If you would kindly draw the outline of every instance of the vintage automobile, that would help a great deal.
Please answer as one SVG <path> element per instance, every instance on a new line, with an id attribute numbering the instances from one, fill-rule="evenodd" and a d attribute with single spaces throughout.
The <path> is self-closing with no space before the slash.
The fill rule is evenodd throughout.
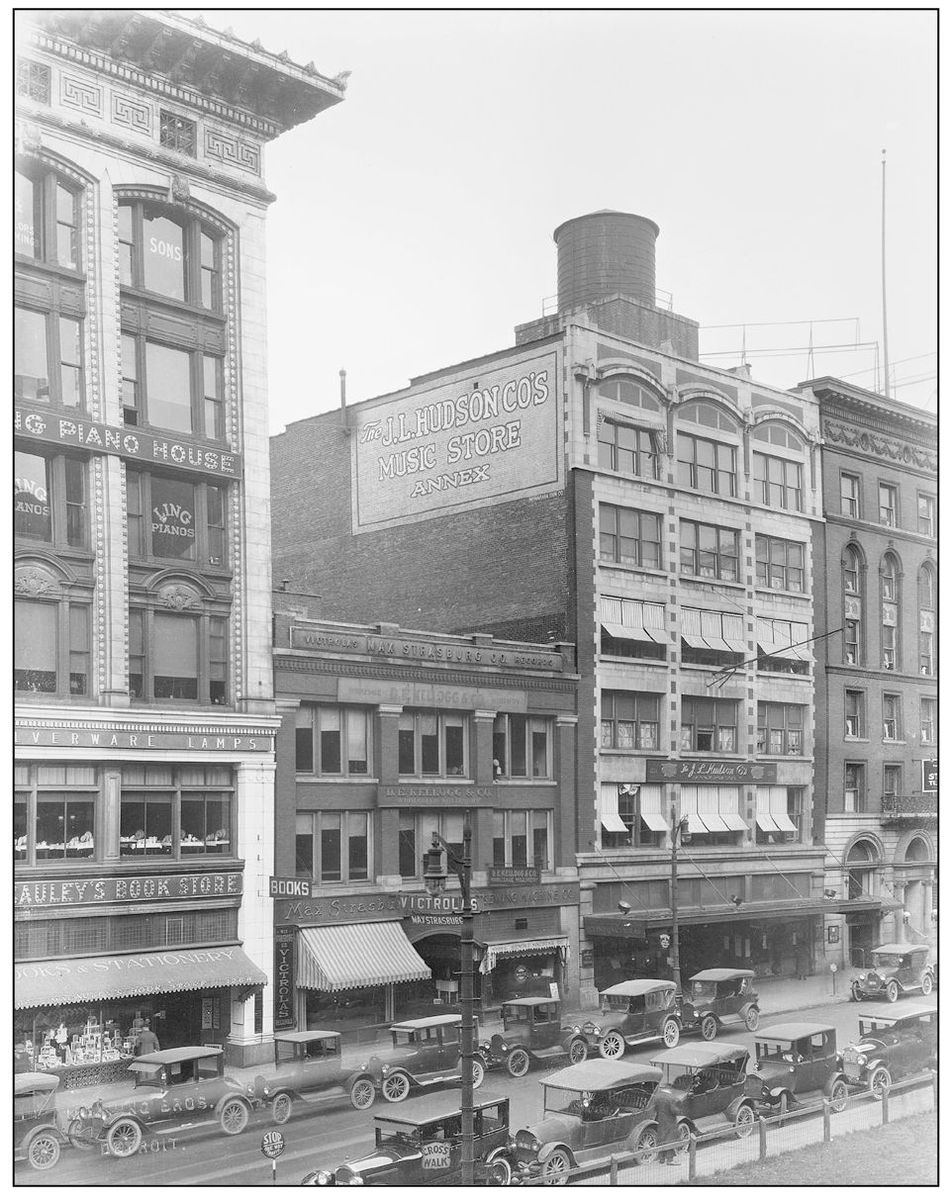
<path id="1" fill-rule="evenodd" d="M 512 1077 L 523 1077 L 533 1065 L 566 1055 L 571 1064 L 583 1061 L 588 1056 L 588 1042 L 581 1032 L 581 1023 L 564 1024 L 561 1015 L 561 1003 L 548 996 L 536 996 L 508 1000 L 501 1005 L 503 1031 L 482 1042 L 480 1049 L 487 1068 L 504 1067 Z"/>
<path id="2" fill-rule="evenodd" d="M 682 1030 L 687 1031 L 698 1029 L 703 1039 L 709 1041 L 715 1038 L 721 1026 L 731 1018 L 738 1018 L 751 1031 L 756 1031 L 759 1023 L 758 993 L 753 988 L 754 971 L 746 969 L 712 968 L 700 972 L 690 977 L 682 1005 Z"/>
<path id="3" fill-rule="evenodd" d="M 936 1065 L 938 1021 L 937 1004 L 912 1000 L 899 1003 L 886 1010 L 860 1014 L 858 1039 L 845 1049 L 842 1055 L 842 1064 L 848 1086 L 872 1091 L 878 1098 L 890 1088 L 893 1080 L 917 1074 Z"/>
<path id="4" fill-rule="evenodd" d="M 14 1137 L 15 1159 L 24 1159 L 36 1170 L 45 1170 L 54 1166 L 59 1160 L 63 1138 L 57 1121 L 56 1096 L 60 1081 L 56 1075 L 38 1072 L 25 1072 L 14 1075 Z"/>
<path id="5" fill-rule="evenodd" d="M 670 980 L 638 979 L 619 983 L 600 992 L 602 1020 L 596 1022 L 588 1021 L 583 1024 L 581 1031 L 591 1045 L 596 1046 L 601 1057 L 609 1059 L 621 1058 L 628 1047 L 643 1042 L 662 1039 L 669 1048 L 678 1045 L 681 1029 L 681 1007 L 675 983 Z"/>
<path id="6" fill-rule="evenodd" d="M 379 1089 L 387 1101 L 395 1103 L 405 1100 L 413 1086 L 419 1087 L 442 1083 L 459 1083 L 461 1076 L 461 1016 L 457 1014 L 441 1014 L 399 1022 L 390 1027 L 392 1047 L 376 1049 L 376 1059 L 379 1063 Z M 485 1072 L 485 1063 L 477 1049 L 473 1059 L 473 1087 L 481 1087 Z M 474 1033 L 474 1045 L 478 1046 L 478 1029 Z"/>
<path id="7" fill-rule="evenodd" d="M 240 1134 L 247 1125 L 253 1105 L 239 1082 L 223 1074 L 223 1050 L 217 1047 L 191 1046 L 156 1052 L 136 1058 L 128 1067 L 134 1079 L 134 1090 L 131 1095 L 105 1102 L 97 1100 L 90 1109 L 82 1108 L 66 1129 L 69 1141 L 75 1148 L 90 1149 L 98 1145 L 103 1152 L 119 1158 L 131 1157 L 139 1150 L 144 1132 L 216 1121 L 226 1135 Z"/>
<path id="8" fill-rule="evenodd" d="M 886 999 L 893 1004 L 902 994 L 920 990 L 926 997 L 934 988 L 934 977 L 928 960 L 933 951 L 926 945 L 917 945 L 894 943 L 881 946 L 872 951 L 872 967 L 853 980 L 851 987 L 852 1000 L 859 1001 L 869 999 Z"/>
<path id="9" fill-rule="evenodd" d="M 364 1111 L 372 1106 L 377 1094 L 377 1081 L 381 1074 L 381 1064 L 371 1055 L 343 1060 L 341 1048 L 342 1034 L 332 1030 L 312 1030 L 276 1034 L 274 1038 L 274 1074 L 258 1075 L 248 1087 L 247 1094 L 254 1103 L 269 1106 L 273 1121 L 280 1126 L 290 1119 L 295 1101 L 311 1102 L 346 1095 L 353 1108 Z"/>
<path id="10" fill-rule="evenodd" d="M 406 1186 L 457 1185 L 461 1182 L 462 1115 L 457 1105 L 448 1101 L 441 1105 L 428 1098 L 425 1102 L 409 1102 L 396 1117 L 379 1115 L 375 1119 L 375 1145 L 372 1150 L 330 1171 L 322 1170 L 311 1171 L 301 1180 L 301 1184 L 321 1186 L 364 1185 Z M 502 1186 L 510 1184 L 512 1173 L 507 1150 L 509 1142 L 509 1099 L 483 1097 L 475 1100 L 473 1118 L 475 1175 L 478 1182 Z"/>
<path id="11" fill-rule="evenodd" d="M 567 1184 L 570 1171 L 615 1152 L 635 1150 L 640 1161 L 649 1161 L 656 1153 L 656 1122 L 652 1122 L 652 1101 L 661 1073 L 653 1067 L 593 1059 L 561 1069 L 542 1079 L 544 1098 L 542 1119 L 518 1131 L 510 1146 L 510 1161 L 516 1182 L 536 1181 L 557 1185 Z"/>
<path id="12" fill-rule="evenodd" d="M 803 1021 L 778 1024 L 759 1030 L 755 1044 L 755 1059 L 749 1081 L 749 1094 L 757 1102 L 757 1110 L 765 1115 L 781 1115 L 797 1106 L 824 1097 L 830 1101 L 833 1111 L 840 1112 L 845 1108 L 848 1097 L 848 1089 L 836 1043 L 836 1029 L 830 1025 Z"/>
<path id="13" fill-rule="evenodd" d="M 752 1130 L 755 1119 L 754 1105 L 747 1095 L 748 1049 L 738 1044 L 721 1042 L 714 1045 L 685 1045 L 658 1053 L 650 1062 L 661 1071 L 661 1082 L 655 1097 L 655 1104 L 667 1100 L 677 1121 L 680 1144 L 685 1146 L 691 1134 L 699 1135 L 732 1129 L 738 1137 L 747 1137 Z"/>

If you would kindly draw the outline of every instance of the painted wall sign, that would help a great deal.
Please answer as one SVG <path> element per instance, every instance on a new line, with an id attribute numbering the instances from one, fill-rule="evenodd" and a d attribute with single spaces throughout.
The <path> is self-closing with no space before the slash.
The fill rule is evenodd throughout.
<path id="1" fill-rule="evenodd" d="M 340 678 L 338 682 L 338 697 L 341 701 L 375 704 L 379 703 L 433 708 L 443 708 L 475 710 L 479 709 L 521 713 L 526 711 L 527 704 L 525 692 L 498 688 L 471 688 L 437 684 L 364 679 Z"/>
<path id="2" fill-rule="evenodd" d="M 14 732 L 14 745 L 27 747 L 93 748 L 146 750 L 157 749 L 208 751 L 227 753 L 270 753 L 273 748 L 273 733 L 269 730 L 257 730 L 252 734 L 243 729 L 209 727 L 169 732 L 157 726 L 140 725 L 133 728 L 103 725 L 91 729 L 87 721 L 81 726 L 65 722 L 54 724 L 45 720 L 41 726 L 35 721 L 16 721 Z"/>
<path id="3" fill-rule="evenodd" d="M 493 885 L 502 884 L 531 884 L 538 885 L 541 881 L 541 872 L 540 867 L 497 867 L 493 866 L 488 868 L 488 882 Z"/>
<path id="4" fill-rule="evenodd" d="M 14 907 L 30 909 L 186 898 L 193 899 L 209 899 L 241 895 L 243 877 L 241 871 L 228 871 L 165 875 L 138 875 L 126 877 L 60 878 L 14 883 Z"/>
<path id="5" fill-rule="evenodd" d="M 422 387 L 400 398 L 363 406 L 354 412 L 352 513 L 355 533 L 450 511 L 552 490 L 562 485 L 558 381 L 560 373 L 558 352 L 515 356 L 497 366 L 473 367 L 465 379 Z"/>
<path id="6" fill-rule="evenodd" d="M 296 928 L 292 926 L 278 926 L 274 932 L 274 996 L 273 1025 L 275 1032 L 296 1028 L 296 1019 L 294 1009 L 294 992 L 296 984 Z"/>
<path id="7" fill-rule="evenodd" d="M 269 877 L 269 896 L 274 897 L 284 897 L 307 898 L 311 895 L 312 884 L 308 879 L 277 877 Z"/>
<path id="8" fill-rule="evenodd" d="M 137 428 L 133 432 L 127 427 L 115 427 L 84 419 L 60 417 L 42 409 L 15 406 L 14 424 L 15 432 L 45 443 L 85 448 L 126 458 L 155 463 L 208 475 L 237 478 L 242 475 L 242 460 L 239 454 L 184 439 L 149 433 Z"/>
<path id="9" fill-rule="evenodd" d="M 938 790 L 938 760 L 922 760 L 922 792 L 936 793 Z"/>
<path id="10" fill-rule="evenodd" d="M 671 760 L 648 759 L 646 763 L 646 777 L 648 782 L 674 782 L 715 784 L 758 783 L 762 784 L 776 782 L 776 763 L 747 763 L 731 761 Z"/>
<path id="11" fill-rule="evenodd" d="M 563 667 L 562 654 L 540 648 L 516 651 L 464 643 L 411 639 L 403 636 L 389 637 L 354 632 L 321 630 L 292 626 L 290 632 L 290 648 L 367 655 L 387 659 L 397 658 L 436 664 L 486 666 L 525 670 L 561 671 Z"/>
<path id="12" fill-rule="evenodd" d="M 414 802 L 425 804 L 437 803 L 442 806 L 455 807 L 474 805 L 478 807 L 494 805 L 498 798 L 498 791 L 491 787 L 471 785 L 454 785 L 448 782 L 440 785 L 418 784 L 382 785 L 378 787 L 378 803 L 380 807 L 393 807 L 402 804 L 407 807 L 412 807 Z"/>

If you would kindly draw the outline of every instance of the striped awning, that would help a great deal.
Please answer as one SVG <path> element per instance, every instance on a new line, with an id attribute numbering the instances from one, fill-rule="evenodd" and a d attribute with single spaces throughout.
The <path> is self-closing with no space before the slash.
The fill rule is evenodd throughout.
<path id="1" fill-rule="evenodd" d="M 547 955 L 558 952 L 567 962 L 569 948 L 567 935 L 554 935 L 546 938 L 526 939 L 515 942 L 488 943 L 480 967 L 480 972 L 486 974 L 494 969 L 498 958 L 515 956 L 524 957 Z"/>
<path id="2" fill-rule="evenodd" d="M 406 937 L 399 922 L 381 922 L 319 928 L 299 929 L 297 983 L 299 987 L 332 992 L 362 987 L 377 986 L 432 978 L 431 971 Z"/>

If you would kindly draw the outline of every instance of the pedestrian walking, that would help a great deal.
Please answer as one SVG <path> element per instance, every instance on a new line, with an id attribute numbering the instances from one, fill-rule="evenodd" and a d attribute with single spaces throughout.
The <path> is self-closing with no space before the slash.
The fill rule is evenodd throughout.
<path id="1" fill-rule="evenodd" d="M 657 1119 L 657 1133 L 658 1145 L 668 1147 L 662 1150 L 659 1157 L 659 1161 L 668 1165 L 676 1165 L 679 1161 L 678 1147 L 671 1145 L 678 1141 L 679 1133 L 677 1118 L 670 1098 L 659 1089 L 655 1093 L 655 1104 Z"/>
<path id="2" fill-rule="evenodd" d="M 796 974 L 798 979 L 803 980 L 807 978 L 808 962 L 808 957 L 805 946 L 800 942 L 796 947 L 795 956 Z"/>
<path id="3" fill-rule="evenodd" d="M 147 1021 L 140 1033 L 136 1053 L 137 1057 L 159 1051 L 161 1047 L 158 1039 L 155 1033 L 151 1030 Z"/>

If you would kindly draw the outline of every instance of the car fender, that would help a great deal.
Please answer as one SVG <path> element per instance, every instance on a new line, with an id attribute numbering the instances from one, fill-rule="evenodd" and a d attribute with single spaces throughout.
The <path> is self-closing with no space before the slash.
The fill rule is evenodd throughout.
<path id="1" fill-rule="evenodd" d="M 370 1064 L 364 1069 L 358 1069 L 354 1070 L 347 1076 L 343 1082 L 343 1086 L 345 1090 L 349 1091 L 357 1080 L 364 1079 L 368 1079 L 378 1088 L 381 1075 L 372 1071 L 372 1064 Z"/>
<path id="2" fill-rule="evenodd" d="M 543 1165 L 555 1150 L 563 1150 L 568 1156 L 572 1167 L 577 1165 L 575 1157 L 570 1147 L 563 1141 L 553 1141 L 545 1144 L 541 1147 L 537 1154 L 537 1160 L 540 1165 Z"/>
<path id="3" fill-rule="evenodd" d="M 748 1011 L 752 1008 L 759 1009 L 758 1000 L 750 1000 L 741 1007 L 738 1011 L 738 1015 L 745 1020 Z"/>
<path id="4" fill-rule="evenodd" d="M 741 1107 L 754 1107 L 751 1101 L 751 1098 L 744 1095 L 741 1095 L 732 1102 L 725 1111 L 725 1116 L 732 1122 L 735 1118 L 738 1112 Z M 778 1089 L 781 1091 L 789 1089 Z"/>
<path id="5" fill-rule="evenodd" d="M 146 1121 L 137 1113 L 130 1111 L 119 1112 L 121 1113 L 110 1114 L 108 1118 L 103 1124 L 101 1136 L 104 1140 L 108 1135 L 109 1131 L 120 1121 L 132 1121 L 142 1130 L 144 1134 L 147 1129 Z"/>
<path id="6" fill-rule="evenodd" d="M 225 1105 L 233 1100 L 238 1099 L 245 1103 L 250 1108 L 254 1107 L 245 1093 L 236 1089 L 227 1092 L 219 1098 L 214 1107 L 215 1116 L 219 1116 Z M 289 1090 L 287 1089 L 275 1089 L 278 1090 Z"/>
<path id="7" fill-rule="evenodd" d="M 55 1123 L 48 1122 L 40 1124 L 33 1125 L 18 1139 L 18 1143 L 21 1148 L 25 1148 L 29 1143 L 32 1138 L 41 1133 L 51 1133 L 61 1142 L 65 1142 L 65 1137 Z"/>
<path id="8" fill-rule="evenodd" d="M 822 1090 L 824 1096 L 829 1096 L 835 1084 L 840 1081 L 848 1083 L 844 1075 L 841 1071 L 837 1070 L 830 1075 Z"/>
<path id="9" fill-rule="evenodd" d="M 655 1118 L 647 1118 L 639 1121 L 633 1128 L 631 1132 L 626 1139 L 627 1144 L 632 1147 L 636 1145 L 638 1139 L 645 1130 L 652 1127 L 656 1129 L 658 1124 Z"/>

